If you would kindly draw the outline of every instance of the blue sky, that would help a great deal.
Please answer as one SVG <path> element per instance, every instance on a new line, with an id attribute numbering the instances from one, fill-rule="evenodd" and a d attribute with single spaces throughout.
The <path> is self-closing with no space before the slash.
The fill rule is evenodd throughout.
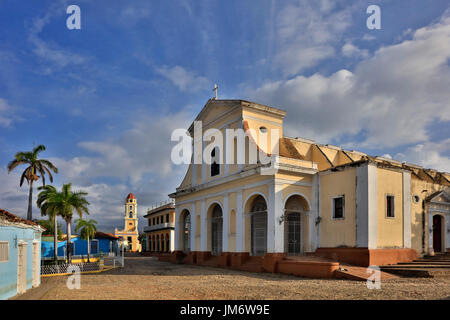
<path id="1" fill-rule="evenodd" d="M 150 1 L 20 1 L 1 0 L 0 5 L 0 165 L 0 207 L 22 216 L 26 213 L 27 187 L 18 188 L 20 170 L 7 176 L 5 167 L 16 151 L 32 149 L 33 145 L 42 144 L 48 146 L 42 157 L 50 158 L 60 169 L 54 185 L 73 182 L 76 188 L 88 190 L 92 216 L 99 221 L 101 230 L 112 231 L 114 226 L 122 227 L 123 200 L 128 192 L 136 193 L 142 216 L 148 206 L 164 200 L 180 184 L 185 168 L 170 164 L 170 134 L 173 129 L 187 127 L 211 95 L 214 83 L 219 84 L 219 98 L 247 99 L 287 110 L 285 135 L 303 137 L 377 155 L 383 155 L 450 172 L 450 113 L 449 100 L 450 17 L 448 0 L 425 1 L 275 1 L 271 0 L 225 1 L 204 0 Z M 66 7 L 76 3 L 81 9 L 81 30 L 67 30 Z M 375 3 L 381 7 L 381 30 L 368 30 L 366 7 Z M 34 218 L 39 216 L 38 208 L 34 208 Z"/>

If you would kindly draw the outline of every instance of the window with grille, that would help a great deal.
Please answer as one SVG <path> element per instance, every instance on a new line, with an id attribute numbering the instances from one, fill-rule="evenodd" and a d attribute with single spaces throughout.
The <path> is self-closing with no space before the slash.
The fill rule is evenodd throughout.
<path id="1" fill-rule="evenodd" d="M 394 206 L 394 196 L 392 195 L 387 195 L 386 198 L 386 217 L 390 218 L 394 218 L 395 217 Z"/>
<path id="2" fill-rule="evenodd" d="M 5 242 L 3 241 L 1 242 L 0 243 L 0 262 L 8 262 L 9 260 L 9 242 Z"/>
<path id="3" fill-rule="evenodd" d="M 344 217 L 344 200 L 345 200 L 344 196 L 341 196 L 333 198 L 333 219 L 343 219 Z"/>

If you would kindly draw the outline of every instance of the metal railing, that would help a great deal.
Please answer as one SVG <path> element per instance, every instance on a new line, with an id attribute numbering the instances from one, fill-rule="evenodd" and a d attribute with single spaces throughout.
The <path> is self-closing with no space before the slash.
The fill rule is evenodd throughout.
<path id="1" fill-rule="evenodd" d="M 175 227 L 174 223 L 160 223 L 160 224 L 149 226 L 144 227 L 144 232 L 149 232 L 158 229 L 166 228 Z"/>

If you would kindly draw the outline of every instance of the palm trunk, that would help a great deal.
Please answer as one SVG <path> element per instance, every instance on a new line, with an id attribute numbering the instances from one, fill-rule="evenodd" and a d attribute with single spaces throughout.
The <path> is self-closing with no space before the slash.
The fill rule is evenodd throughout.
<path id="1" fill-rule="evenodd" d="M 27 216 L 27 220 L 32 220 L 32 202 L 33 184 L 34 180 L 32 179 L 31 178 L 29 192 L 28 207 Z"/>
<path id="2" fill-rule="evenodd" d="M 87 247 L 88 251 L 87 249 L 88 257 L 88 264 L 90 261 L 90 240 L 88 235 L 87 240 L 88 249 Z"/>
<path id="3" fill-rule="evenodd" d="M 57 248 L 58 242 L 57 235 L 58 237 L 57 220 L 57 216 L 55 213 L 54 218 L 54 259 L 57 264 L 58 259 L 57 254 Z"/>
<path id="4" fill-rule="evenodd" d="M 70 251 L 71 243 L 71 221 L 67 221 L 67 257 L 68 263 L 71 263 L 71 254 L 72 252 Z"/>

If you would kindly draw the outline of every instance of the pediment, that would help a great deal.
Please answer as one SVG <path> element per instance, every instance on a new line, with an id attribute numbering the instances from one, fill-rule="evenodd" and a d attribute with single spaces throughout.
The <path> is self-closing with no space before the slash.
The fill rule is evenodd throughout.
<path id="1" fill-rule="evenodd" d="M 450 205 L 450 193 L 444 190 L 440 191 L 439 191 L 429 196 L 427 200 L 428 200 L 428 202 L 439 204 L 443 204 Z"/>

